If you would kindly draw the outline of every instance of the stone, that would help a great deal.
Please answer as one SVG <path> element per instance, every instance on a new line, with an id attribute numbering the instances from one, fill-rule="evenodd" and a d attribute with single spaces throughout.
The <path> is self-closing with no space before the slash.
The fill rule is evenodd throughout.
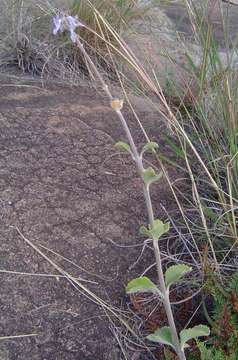
<path id="1" fill-rule="evenodd" d="M 14 86 L 8 78 L 0 84 L 1 107 L 0 136 L 1 199 L 0 204 L 0 268 L 32 275 L 1 273 L 0 312 L 0 336 L 34 333 L 38 336 L 0 341 L 0 358 L 4 360 L 18 359 L 31 360 L 53 359 L 72 360 L 120 360 L 122 355 L 105 311 L 97 300 L 78 287 L 74 287 L 50 264 L 23 240 L 14 227 L 19 227 L 23 235 L 63 269 L 75 277 L 88 289 L 111 306 L 117 307 L 121 316 L 121 306 L 125 301 L 125 286 L 129 279 L 139 275 L 151 262 L 152 252 L 149 250 L 131 271 L 129 266 L 136 261 L 143 247 L 133 245 L 143 244 L 144 239 L 139 236 L 139 226 L 148 222 L 141 187 L 133 161 L 128 156 L 120 155 L 114 147 L 115 142 L 126 139 L 117 117 L 110 107 L 108 100 L 101 96 L 92 88 L 82 87 L 73 88 L 51 85 L 43 89 L 38 82 L 29 83 L 23 80 Z M 157 112 L 149 111 L 146 105 L 138 109 L 138 114 L 149 136 L 158 141 L 161 147 L 165 146 L 160 134 L 167 130 Z M 162 179 L 152 194 L 157 217 L 163 217 L 160 202 L 168 209 L 174 205 L 166 180 Z M 136 120 L 126 103 L 123 110 L 136 142 L 141 149 L 145 141 Z M 107 310 L 112 322 L 116 318 Z M 117 320 L 116 327 L 121 326 Z"/>
<path id="2" fill-rule="evenodd" d="M 191 87 L 196 88 L 196 84 L 191 63 L 197 68 L 201 65 L 203 54 L 203 50 L 194 35 L 192 25 L 184 3 L 178 1 L 170 5 L 168 2 L 155 5 L 155 2 L 150 2 L 151 8 L 141 20 L 136 19 L 132 22 L 130 30 L 128 30 L 122 35 L 141 67 L 155 83 L 157 80 L 164 91 L 168 91 L 174 87 L 180 95 L 186 94 Z M 222 3 L 223 12 L 228 31 L 228 39 L 231 49 L 227 49 L 225 45 L 225 37 L 217 0 L 215 3 L 210 2 L 207 8 L 201 8 L 201 2 L 195 2 L 202 12 L 206 15 L 204 18 L 211 23 L 214 33 L 215 38 L 218 43 L 218 52 L 223 66 L 227 67 L 227 51 L 232 59 L 232 65 L 235 69 L 238 66 L 237 53 L 232 44 L 234 44 L 238 28 L 238 7 Z M 141 76 L 131 67 L 125 65 L 122 69 L 128 78 L 138 83 L 141 81 Z"/>

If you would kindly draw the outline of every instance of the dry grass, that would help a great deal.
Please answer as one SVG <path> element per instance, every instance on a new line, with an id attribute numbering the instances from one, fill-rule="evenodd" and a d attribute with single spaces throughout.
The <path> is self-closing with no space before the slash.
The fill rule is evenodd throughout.
<path id="1" fill-rule="evenodd" d="M 113 27 L 117 33 L 127 26 L 130 21 L 135 18 L 142 15 L 146 8 L 138 6 L 136 0 L 123 1 L 106 0 L 80 1 L 76 0 L 72 1 L 52 1 L 12 0 L 8 1 L 2 0 L 0 3 L 1 12 L 0 19 L 1 26 L 0 55 L 0 69 L 3 71 L 8 71 L 12 68 L 18 68 L 25 73 L 40 76 L 45 79 L 50 78 L 54 78 L 74 84 L 81 83 L 87 75 L 87 68 L 84 60 L 77 49 L 72 46 L 67 34 L 63 34 L 57 38 L 52 35 L 52 17 L 62 11 L 68 12 L 73 15 L 78 15 L 86 25 L 84 29 L 80 31 L 79 35 L 90 53 L 94 58 L 96 62 L 103 72 L 113 79 L 113 68 L 105 39 L 106 36 L 108 44 L 112 44 L 114 39 L 107 30 L 105 25 L 100 19 L 99 14 L 109 26 Z"/>

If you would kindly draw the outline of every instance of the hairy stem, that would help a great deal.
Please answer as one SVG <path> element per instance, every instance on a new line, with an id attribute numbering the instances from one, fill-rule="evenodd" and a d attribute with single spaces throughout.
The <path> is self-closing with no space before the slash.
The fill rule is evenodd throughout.
<path id="1" fill-rule="evenodd" d="M 173 342 L 176 352 L 180 360 L 186 360 L 184 352 L 181 348 L 178 335 L 170 302 L 169 293 L 166 288 L 163 271 L 160 251 L 158 241 L 154 239 L 153 245 L 156 261 L 157 273 L 161 291 L 163 295 L 163 303 L 169 325 L 171 331 Z M 139 175 L 143 182 L 143 190 L 148 216 L 150 226 L 153 227 L 154 223 L 154 216 L 153 207 L 150 194 L 149 187 L 144 183 L 143 178 L 144 168 L 142 158 L 139 153 L 136 146 L 130 130 L 124 117 L 120 109 L 114 109 L 118 116 L 125 132 L 130 146 L 134 161 L 135 161 Z M 110 101 L 112 101 L 113 97 L 107 85 L 95 65 L 86 51 L 82 43 L 77 39 L 77 45 L 83 54 L 88 64 L 98 79 L 103 89 L 107 95 Z"/>

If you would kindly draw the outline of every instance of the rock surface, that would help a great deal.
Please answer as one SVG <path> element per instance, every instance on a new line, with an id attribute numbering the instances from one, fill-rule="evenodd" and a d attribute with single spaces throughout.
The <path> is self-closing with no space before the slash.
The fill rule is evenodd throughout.
<path id="1" fill-rule="evenodd" d="M 70 282 L 61 277 L 34 276 L 34 274 L 59 274 L 46 260 L 24 241 L 14 227 L 19 228 L 23 235 L 55 262 L 75 277 L 81 277 L 87 281 L 81 283 L 111 305 L 119 306 L 125 297 L 124 287 L 130 277 L 140 274 L 153 260 L 153 253 L 148 248 L 142 260 L 129 272 L 130 265 L 135 262 L 141 251 L 141 247 L 122 247 L 144 242 L 138 235 L 138 227 L 147 221 L 141 186 L 132 161 L 126 156 L 120 156 L 115 152 L 114 143 L 125 137 L 117 118 L 108 105 L 93 89 L 81 88 L 72 89 L 53 86 L 43 89 L 37 84 L 20 83 L 15 85 L 3 80 L 0 87 L 1 104 L 0 121 L 0 270 L 14 271 L 33 275 L 1 273 L 0 312 L 0 336 L 27 334 L 38 334 L 34 337 L 0 341 L 0 360 L 7 360 L 110 360 L 121 360 L 120 350 L 111 330 L 107 315 L 101 307 L 83 294 L 82 289 L 75 289 Z M 159 118 L 145 107 L 139 114 L 150 136 L 157 141 L 164 128 Z M 171 197 L 166 183 L 162 179 L 153 195 L 157 216 L 162 217 L 160 206 L 161 202 L 167 209 L 171 207 Z M 143 144 L 144 140 L 132 114 L 125 108 L 128 120 L 138 144 Z M 68 259 L 70 263 L 46 249 L 51 250 Z"/>
<path id="2" fill-rule="evenodd" d="M 131 50 L 139 60 L 142 66 L 153 80 L 156 77 L 159 81 L 162 88 L 167 90 L 173 84 L 183 92 L 193 84 L 193 80 L 192 69 L 190 64 L 188 58 L 192 60 L 195 66 L 201 64 L 203 53 L 201 47 L 194 36 L 194 31 L 185 3 L 182 1 L 171 2 L 167 1 L 156 2 L 150 1 L 151 7 L 144 17 L 139 20 L 135 20 L 131 25 L 131 30 L 125 33 L 124 37 Z M 198 7 L 203 15 L 204 19 L 207 19 L 212 26 L 215 38 L 219 46 L 219 51 L 221 60 L 225 66 L 227 62 L 227 52 L 230 47 L 236 46 L 238 26 L 238 6 L 222 3 L 222 8 L 225 21 L 226 32 L 224 32 L 224 28 L 219 6 L 217 0 L 211 0 L 207 7 L 200 9 L 201 1 L 196 2 Z M 237 54 L 233 51 L 232 61 L 237 67 Z M 127 71 L 129 77 L 135 80 L 134 72 Z"/>

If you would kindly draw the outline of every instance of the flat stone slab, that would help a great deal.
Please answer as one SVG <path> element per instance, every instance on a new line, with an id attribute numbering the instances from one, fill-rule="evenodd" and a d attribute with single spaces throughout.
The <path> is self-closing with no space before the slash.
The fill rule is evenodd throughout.
<path id="1" fill-rule="evenodd" d="M 0 336 L 38 333 L 35 337 L 19 338 L 0 342 L 0 360 L 7 360 L 105 360 L 121 359 L 120 349 L 110 327 L 106 312 L 79 288 L 75 288 L 65 278 L 42 276 L 46 274 L 59 274 L 56 269 L 23 240 L 16 228 L 53 261 L 74 276 L 84 278 L 82 284 L 113 306 L 119 306 L 125 299 L 124 289 L 128 279 L 141 273 L 153 260 L 153 253 L 149 248 L 145 252 L 145 257 L 129 272 L 130 265 L 135 262 L 141 251 L 141 247 L 124 247 L 144 242 L 138 235 L 139 225 L 147 223 L 147 218 L 140 183 L 133 163 L 127 156 L 118 154 L 114 147 L 115 142 L 125 138 L 117 117 L 108 106 L 108 102 L 97 94 L 95 90 L 84 87 L 68 88 L 53 86 L 43 89 L 37 84 L 20 83 L 16 85 L 2 80 L 0 90 L 0 270 L 15 271 L 23 274 L 1 273 L 0 312 Z M 158 116 L 150 111 L 144 105 L 139 114 L 150 136 L 158 140 L 164 126 Z M 162 180 L 153 195 L 156 206 L 156 215 L 161 216 L 160 204 L 171 208 L 171 198 L 166 182 Z M 125 109 L 127 119 L 138 144 L 143 144 L 144 140 L 134 117 L 129 110 Z"/>

